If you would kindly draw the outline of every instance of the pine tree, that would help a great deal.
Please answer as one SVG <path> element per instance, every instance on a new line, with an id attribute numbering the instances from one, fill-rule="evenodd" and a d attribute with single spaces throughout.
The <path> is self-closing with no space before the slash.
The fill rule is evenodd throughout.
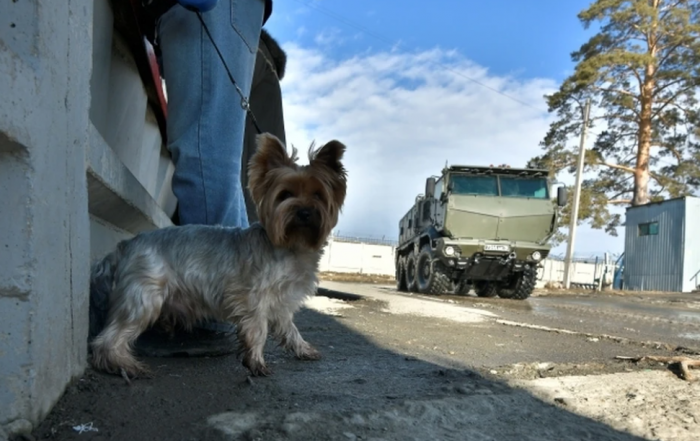
<path id="1" fill-rule="evenodd" d="M 599 31 L 570 56 L 576 64 L 574 73 L 563 81 L 558 91 L 545 97 L 550 111 L 558 116 L 541 143 L 544 153 L 532 159 L 529 165 L 548 168 L 556 175 L 566 171 L 574 174 L 578 150 L 577 140 L 582 128 L 584 101 L 591 98 L 592 105 L 589 136 L 595 143 L 586 153 L 585 174 L 594 176 L 583 181 L 579 221 L 588 221 L 593 228 L 603 229 L 615 236 L 622 216 L 610 211 L 611 206 L 637 206 L 653 201 L 693 194 L 700 186 L 700 110 L 698 104 L 700 85 L 700 0 L 597 0 L 577 16 L 587 30 L 595 22 L 600 23 Z M 569 225 L 565 215 L 560 225 Z"/>

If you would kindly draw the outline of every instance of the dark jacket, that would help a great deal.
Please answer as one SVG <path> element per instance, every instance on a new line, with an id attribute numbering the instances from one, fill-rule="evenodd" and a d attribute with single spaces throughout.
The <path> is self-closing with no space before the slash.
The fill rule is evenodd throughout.
<path id="1" fill-rule="evenodd" d="M 251 110 L 262 132 L 267 132 L 273 134 L 286 144 L 286 139 L 280 82 L 284 77 L 287 59 L 286 54 L 264 28 L 261 33 L 249 98 Z M 250 116 L 247 116 L 242 159 L 241 182 L 243 187 L 249 222 L 252 223 L 258 220 L 256 209 L 247 188 L 248 180 L 248 164 L 256 149 L 255 139 L 257 132 Z"/>

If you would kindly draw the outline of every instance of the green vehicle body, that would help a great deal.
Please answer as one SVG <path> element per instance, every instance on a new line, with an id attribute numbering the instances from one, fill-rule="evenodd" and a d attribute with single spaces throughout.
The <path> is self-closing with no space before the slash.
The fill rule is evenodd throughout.
<path id="1" fill-rule="evenodd" d="M 399 221 L 399 240 L 395 258 L 397 285 L 398 290 L 438 294 L 444 293 L 467 294 L 472 287 L 479 296 L 488 297 L 498 295 L 505 298 L 523 299 L 528 297 L 534 288 L 537 270 L 551 250 L 550 240 L 555 231 L 561 207 L 566 204 L 565 187 L 558 187 L 555 199 L 551 194 L 552 183 L 547 170 L 501 167 L 461 166 L 456 165 L 444 168 L 440 176 L 427 178 L 425 195 L 419 195 L 414 205 Z"/>

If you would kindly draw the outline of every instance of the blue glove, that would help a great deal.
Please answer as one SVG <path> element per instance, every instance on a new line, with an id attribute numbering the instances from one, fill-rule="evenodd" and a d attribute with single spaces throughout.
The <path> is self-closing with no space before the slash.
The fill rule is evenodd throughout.
<path id="1" fill-rule="evenodd" d="M 189 10 L 193 11 L 206 12 L 212 10 L 217 4 L 219 0 L 176 0 L 179 4 Z"/>

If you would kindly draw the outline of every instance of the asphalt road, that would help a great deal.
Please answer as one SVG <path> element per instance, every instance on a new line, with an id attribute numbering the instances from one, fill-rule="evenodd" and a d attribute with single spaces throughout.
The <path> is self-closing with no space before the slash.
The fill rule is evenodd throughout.
<path id="1" fill-rule="evenodd" d="M 430 310 L 442 310 L 451 306 L 482 317 L 484 321 L 480 325 L 494 330 L 495 334 L 508 333 L 514 337 L 502 345 L 519 346 L 524 351 L 483 351 L 481 355 L 460 361 L 473 368 L 491 369 L 496 362 L 513 363 L 523 361 L 521 353 L 529 352 L 528 360 L 574 363 L 596 360 L 607 365 L 603 370 L 614 370 L 615 362 L 597 357 L 594 343 L 611 343 L 610 350 L 624 352 L 617 355 L 642 354 L 644 348 L 660 349 L 681 353 L 700 354 L 700 294 L 611 294 L 580 291 L 576 292 L 556 293 L 540 290 L 525 301 L 469 296 L 435 296 L 397 292 L 393 286 L 384 286 L 323 281 L 322 286 L 336 293 L 350 293 L 381 302 L 397 303 L 399 299 L 421 301 L 424 311 L 414 311 L 414 323 L 421 323 L 427 331 L 441 323 L 439 314 L 431 316 Z M 460 337 L 457 335 L 444 335 L 442 345 Z M 606 350 L 598 354 L 605 357 L 613 353 Z M 450 357 L 459 359 L 457 350 Z M 472 347 L 481 346 L 475 340 Z M 405 315 L 396 317 L 405 321 Z M 470 328 L 468 333 L 473 334 L 474 330 Z M 524 334 L 532 340 L 525 340 Z"/>
<path id="2" fill-rule="evenodd" d="M 700 383 L 681 380 L 672 369 L 661 363 L 621 361 L 617 357 L 697 355 L 700 302 L 695 296 L 570 294 L 560 295 L 541 293 L 524 301 L 467 297 L 434 297 L 400 293 L 385 286 L 322 282 L 335 295 L 313 297 L 294 319 L 302 335 L 322 352 L 321 361 L 299 361 L 281 351 L 273 340 L 266 347 L 265 356 L 274 374 L 266 378 L 250 378 L 235 356 L 176 358 L 141 357 L 155 373 L 152 379 L 137 379 L 129 386 L 120 378 L 89 370 L 72 384 L 44 422 L 31 433 L 35 439 L 96 440 L 414 440 L 696 440 L 700 429 Z"/>

